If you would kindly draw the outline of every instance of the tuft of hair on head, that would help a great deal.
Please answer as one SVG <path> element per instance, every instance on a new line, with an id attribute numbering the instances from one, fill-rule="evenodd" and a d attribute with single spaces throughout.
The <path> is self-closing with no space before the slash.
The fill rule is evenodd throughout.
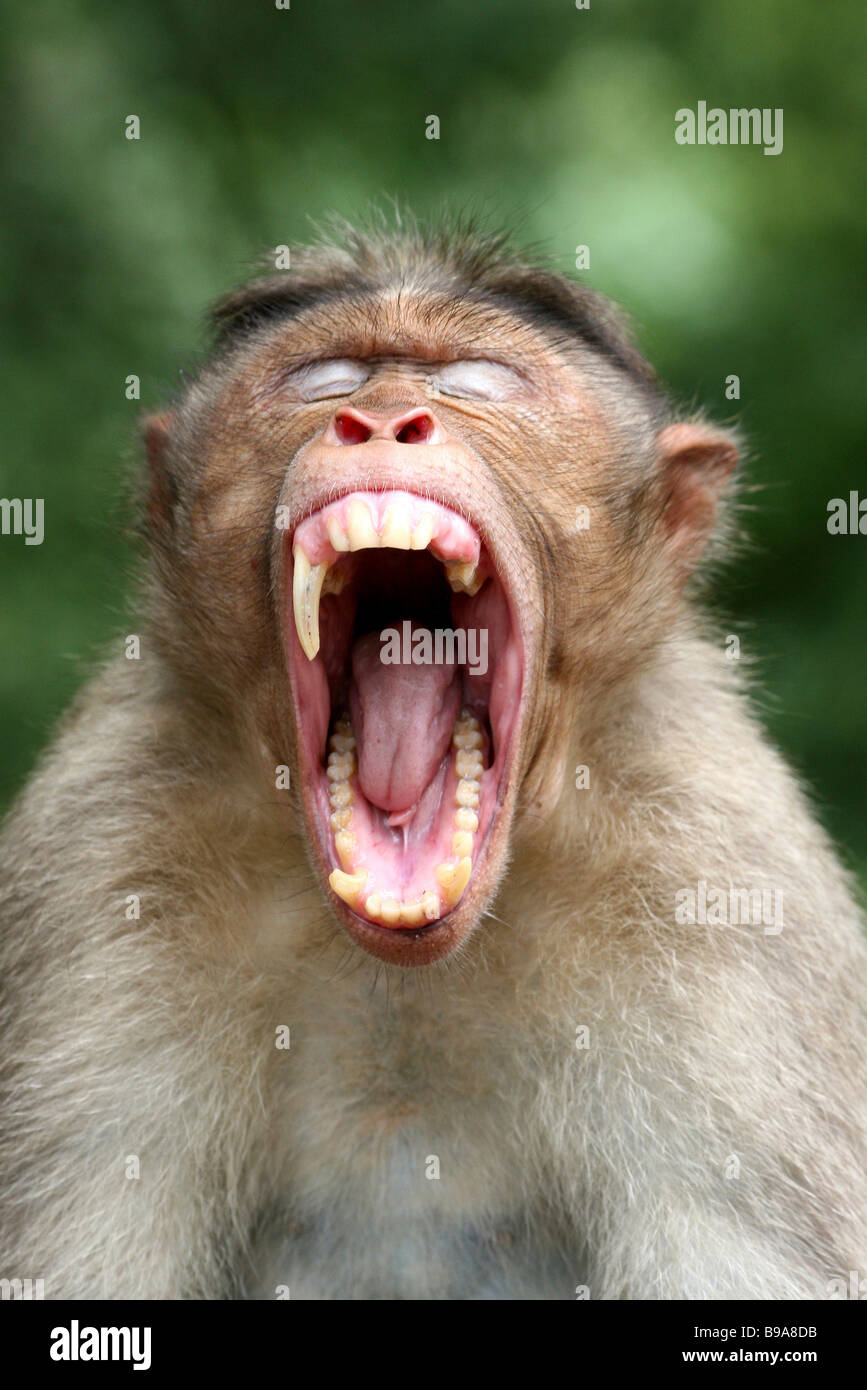
<path id="1" fill-rule="evenodd" d="M 291 269 L 258 276 L 218 300 L 211 312 L 210 321 L 217 349 L 230 349 L 273 320 L 291 318 L 328 301 L 380 296 L 392 292 L 430 293 L 502 307 L 563 342 L 579 341 L 609 361 L 653 395 L 662 394 L 655 372 L 636 347 L 627 318 L 605 297 L 546 265 L 540 252 L 519 249 L 509 231 L 487 227 L 481 218 L 466 213 L 446 214 L 428 221 L 396 208 L 390 217 L 377 208 L 359 223 L 335 215 L 326 220 L 311 243 L 290 247 Z"/>

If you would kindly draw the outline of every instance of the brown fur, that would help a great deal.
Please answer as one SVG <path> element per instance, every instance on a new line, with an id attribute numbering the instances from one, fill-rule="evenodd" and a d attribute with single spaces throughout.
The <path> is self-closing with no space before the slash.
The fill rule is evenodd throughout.
<path id="1" fill-rule="evenodd" d="M 699 423 L 671 424 L 665 399 L 614 312 L 589 292 L 512 257 L 502 242 L 408 229 L 359 235 L 293 257 L 293 273 L 248 286 L 217 308 L 217 353 L 147 438 L 152 470 L 140 662 L 114 655 L 81 697 L 13 810 L 2 840 L 3 1000 L 0 1277 L 45 1278 L 46 1297 L 271 1297 L 287 1283 L 294 1298 L 569 1298 L 585 1284 L 592 1298 L 825 1297 L 830 1278 L 866 1268 L 864 947 L 851 887 L 794 779 L 756 724 L 734 665 L 704 628 L 690 575 L 714 527 L 717 501 L 735 459 L 732 439 Z M 280 392 L 287 364 L 323 351 L 382 357 L 385 367 L 359 394 L 367 410 L 395 409 L 424 400 L 423 361 L 492 346 L 497 358 L 522 360 L 534 378 L 526 401 L 494 407 L 444 399 L 435 405 L 490 467 L 463 480 L 513 535 L 514 580 L 535 620 L 536 656 L 506 868 L 458 953 L 421 971 L 381 967 L 343 936 L 309 857 L 294 793 L 274 790 L 274 765 L 296 762 L 279 625 L 272 518 L 281 499 L 304 512 L 305 453 L 333 406 L 288 404 Z M 674 895 L 698 882 L 784 890 L 785 929 L 678 924 Z M 141 895 L 141 921 L 124 919 L 126 895 Z M 575 534 L 577 506 L 590 506 L 591 530 Z M 590 788 L 575 790 L 575 765 L 590 767 Z M 291 1050 L 274 1047 L 279 1025 L 291 1026 Z M 127 1156 L 139 1156 L 141 1178 L 124 1175 Z M 419 458 L 418 489 L 436 492 Z"/>

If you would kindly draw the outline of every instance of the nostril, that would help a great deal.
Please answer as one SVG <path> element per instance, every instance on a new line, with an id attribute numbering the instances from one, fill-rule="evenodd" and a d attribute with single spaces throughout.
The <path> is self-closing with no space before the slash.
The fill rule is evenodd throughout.
<path id="1" fill-rule="evenodd" d="M 352 445 L 365 443 L 371 436 L 372 430 L 364 421 L 350 411 L 338 411 L 333 418 L 333 427 L 339 443 L 343 445 Z"/>
<path id="2" fill-rule="evenodd" d="M 435 431 L 435 424 L 431 415 L 427 411 L 423 411 L 401 424 L 395 435 L 396 442 L 407 444 L 422 444 L 430 441 Z"/>

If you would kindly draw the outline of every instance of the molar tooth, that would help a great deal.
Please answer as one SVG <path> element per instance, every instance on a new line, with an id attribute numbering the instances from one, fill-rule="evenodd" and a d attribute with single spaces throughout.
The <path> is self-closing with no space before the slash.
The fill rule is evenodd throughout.
<path id="1" fill-rule="evenodd" d="M 375 918 L 380 916 L 382 900 L 381 895 L 377 893 L 372 893 L 366 900 L 364 904 L 365 910 L 370 917 Z"/>
<path id="2" fill-rule="evenodd" d="M 329 540 L 334 550 L 338 552 L 348 552 L 350 548 L 349 538 L 335 515 L 331 514 L 326 519 L 326 527 Z"/>
<path id="3" fill-rule="evenodd" d="M 329 797 L 332 808 L 336 810 L 351 807 L 354 803 L 354 793 L 349 781 L 341 781 L 332 784 L 329 790 Z"/>
<path id="4" fill-rule="evenodd" d="M 348 829 L 352 821 L 352 810 L 350 805 L 331 812 L 329 819 L 331 827 L 334 831 L 344 830 Z"/>
<path id="5" fill-rule="evenodd" d="M 453 591 L 474 595 L 478 592 L 485 580 L 478 574 L 477 565 L 469 561 L 452 560 L 445 564 L 446 576 Z"/>
<path id="6" fill-rule="evenodd" d="M 309 660 L 314 660 L 319 649 L 319 605 L 322 586 L 329 566 L 325 564 L 313 565 L 300 545 L 294 552 L 293 593 L 293 607 L 296 630 L 300 644 Z"/>
<path id="7" fill-rule="evenodd" d="M 452 837 L 452 852 L 458 860 L 471 855 L 473 846 L 473 836 L 471 832 L 464 830 L 457 830 Z"/>
<path id="8" fill-rule="evenodd" d="M 411 535 L 411 550 L 426 550 L 432 540 L 436 524 L 436 518 L 432 512 L 424 512 Z"/>
<path id="9" fill-rule="evenodd" d="M 400 919 L 402 923 L 415 926 L 420 925 L 424 920 L 424 912 L 423 905 L 421 900 L 412 900 L 401 903 L 400 910 Z"/>
<path id="10" fill-rule="evenodd" d="M 362 888 L 367 878 L 367 870 L 362 870 L 354 874 L 350 874 L 339 869 L 334 869 L 329 876 L 329 883 L 333 891 L 353 909 L 357 906 Z"/>
<path id="11" fill-rule="evenodd" d="M 440 864 L 436 869 L 436 876 L 444 897 L 449 907 L 453 907 L 459 900 L 469 880 L 472 867 L 472 862 L 470 856 L 465 856 L 455 864 L 445 862 Z"/>
<path id="12" fill-rule="evenodd" d="M 461 750 L 466 750 L 481 749 L 484 742 L 484 738 L 480 730 L 460 729 L 453 734 L 452 743 L 455 748 Z"/>
<path id="13" fill-rule="evenodd" d="M 411 549 L 410 519 L 410 512 L 408 504 L 404 502 L 392 502 L 386 509 L 380 534 L 380 544 L 385 547 L 407 550 Z"/>
<path id="14" fill-rule="evenodd" d="M 467 831 L 473 834 L 478 828 L 478 817 L 472 809 L 461 806 L 456 812 L 454 818 L 454 823 L 457 829 Z"/>
<path id="15" fill-rule="evenodd" d="M 329 744 L 331 751 L 338 753 L 351 752 L 356 748 L 356 739 L 351 733 L 347 734 L 334 732 L 332 735 Z"/>
<path id="16" fill-rule="evenodd" d="M 386 925 L 392 926 L 397 924 L 400 918 L 400 914 L 401 910 L 400 905 L 392 896 L 381 901 L 380 914 L 381 918 Z"/>
<path id="17" fill-rule="evenodd" d="M 350 754 L 337 754 L 329 757 L 326 773 L 328 780 L 332 782 L 341 782 L 347 780 L 355 771 L 355 758 Z"/>
<path id="18" fill-rule="evenodd" d="M 479 780 L 483 771 L 482 755 L 480 749 L 458 750 L 455 762 L 456 770 L 459 777 L 471 780 Z"/>
<path id="19" fill-rule="evenodd" d="M 479 804 L 479 789 L 477 781 L 461 780 L 458 784 L 455 795 L 455 803 L 462 808 L 477 808 Z"/>
<path id="20" fill-rule="evenodd" d="M 370 511 L 367 505 L 361 499 L 357 498 L 350 502 L 348 528 L 349 547 L 352 552 L 367 548 L 378 548 L 380 544 L 380 539 L 374 527 Z"/>
<path id="21" fill-rule="evenodd" d="M 437 919 L 439 915 L 439 900 L 437 894 L 430 890 L 426 890 L 422 895 L 421 901 L 424 917 L 429 921 L 433 921 Z"/>
<path id="22" fill-rule="evenodd" d="M 357 849 L 357 838 L 349 829 L 341 829 L 334 835 L 335 848 L 344 871 L 351 872 L 355 853 Z"/>

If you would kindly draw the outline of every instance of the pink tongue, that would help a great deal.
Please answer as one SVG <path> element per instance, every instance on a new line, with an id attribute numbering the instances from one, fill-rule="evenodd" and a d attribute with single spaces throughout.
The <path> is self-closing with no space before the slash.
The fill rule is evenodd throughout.
<path id="1" fill-rule="evenodd" d="M 384 649 L 379 632 L 372 632 L 356 641 L 351 656 L 353 679 L 350 690 L 350 711 L 357 744 L 359 784 L 366 798 L 381 809 L 397 813 L 410 809 L 419 801 L 447 750 L 459 710 L 461 689 L 460 669 L 451 663 L 429 664 L 386 664 L 380 659 Z M 401 623 L 396 627 L 403 637 L 401 656 L 411 655 L 410 642 L 405 639 L 406 630 Z M 413 623 L 412 632 L 423 630 Z"/>

